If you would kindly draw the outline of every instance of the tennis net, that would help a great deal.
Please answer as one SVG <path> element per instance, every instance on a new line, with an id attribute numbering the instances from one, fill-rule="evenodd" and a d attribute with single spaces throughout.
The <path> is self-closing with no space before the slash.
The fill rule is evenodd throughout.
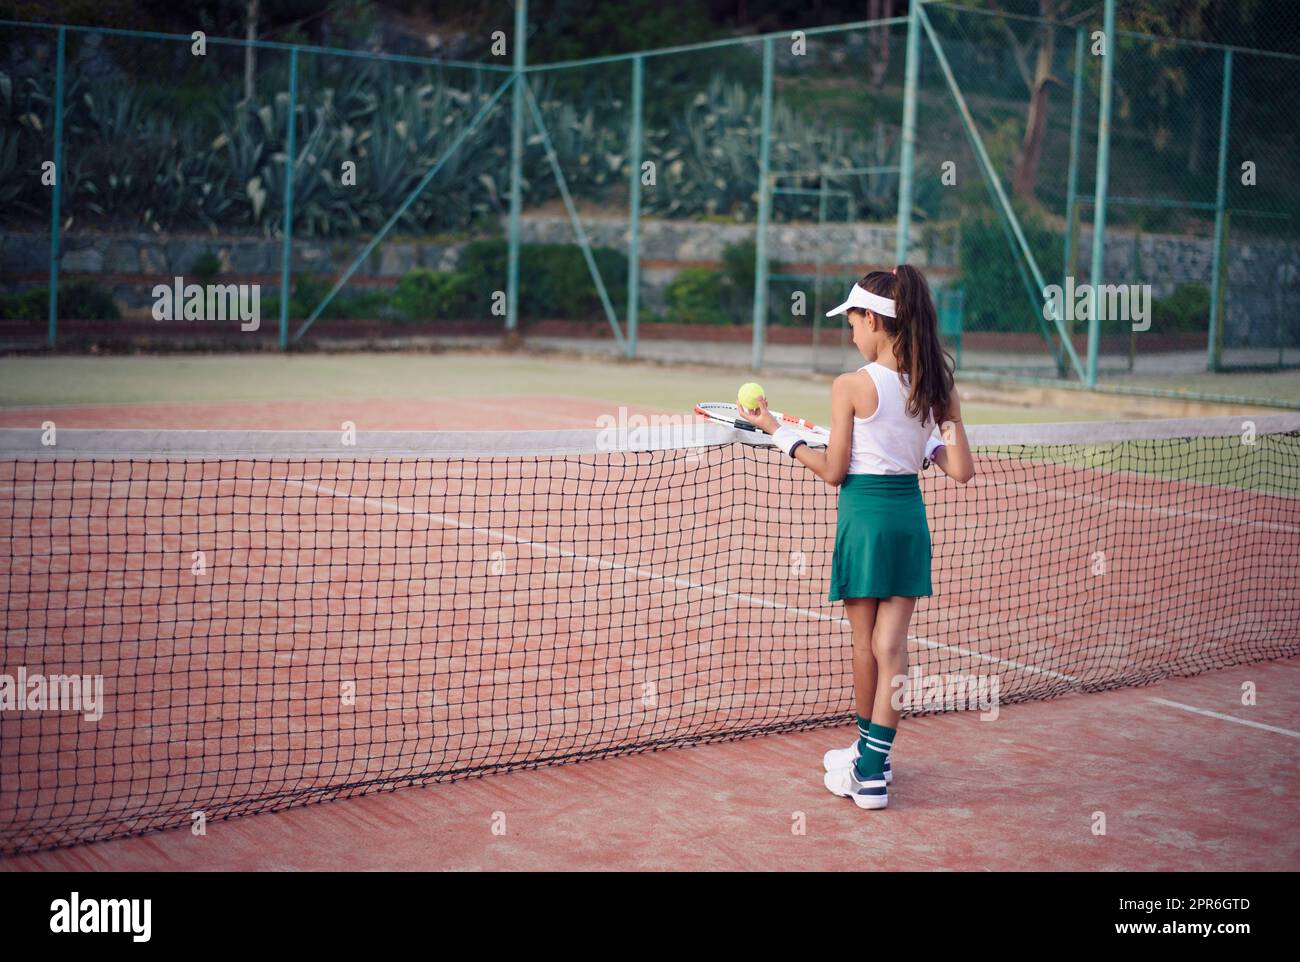
<path id="1" fill-rule="evenodd" d="M 190 824 L 196 812 L 211 820 L 411 785 L 603 756 L 840 723 L 851 718 L 850 634 L 840 606 L 826 601 L 836 493 L 778 452 L 741 432 L 700 424 L 608 441 L 596 432 L 363 433 L 349 446 L 333 433 L 61 431 L 50 448 L 36 431 L 0 430 L 0 578 L 4 647 L 0 694 L 0 851 L 11 853 Z M 912 713 L 968 706 L 935 697 L 934 679 L 970 681 L 1000 704 L 1126 685 L 1300 653 L 1300 414 L 1241 419 L 972 428 L 978 476 L 962 487 L 931 469 L 922 477 L 935 551 L 935 596 L 920 602 L 911 627 Z"/>

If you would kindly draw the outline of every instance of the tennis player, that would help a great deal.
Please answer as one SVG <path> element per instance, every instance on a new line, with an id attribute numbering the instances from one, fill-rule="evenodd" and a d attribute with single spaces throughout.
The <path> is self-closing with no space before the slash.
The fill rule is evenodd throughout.
<path id="1" fill-rule="evenodd" d="M 897 685 L 906 683 L 908 626 L 918 598 L 931 595 L 931 539 L 918 477 L 928 458 L 956 481 L 967 483 L 975 473 L 949 359 L 940 347 L 934 303 L 922 273 L 905 264 L 891 272 L 870 272 L 854 285 L 847 300 L 826 315 L 847 314 L 855 345 L 867 363 L 857 371 L 839 376 L 833 384 L 830 438 L 826 449 L 811 449 L 791 427 L 777 425 L 763 397 L 754 413 L 741 409 L 742 416 L 772 436 L 775 444 L 829 484 L 840 487 L 829 596 L 831 601 L 843 600 L 853 639 L 853 672 L 859 737 L 853 746 L 825 753 L 825 787 L 838 796 L 851 797 L 861 809 L 884 809 L 888 803 L 887 784 L 892 781 L 890 755 L 901 713 L 891 697 Z"/>

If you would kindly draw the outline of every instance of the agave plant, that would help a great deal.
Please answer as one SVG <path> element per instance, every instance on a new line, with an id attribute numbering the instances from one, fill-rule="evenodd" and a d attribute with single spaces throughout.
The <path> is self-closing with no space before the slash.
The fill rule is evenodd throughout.
<path id="1" fill-rule="evenodd" d="M 7 208 L 18 200 L 23 189 L 18 160 L 19 137 L 16 131 L 0 128 L 0 204 Z"/>
<path id="2" fill-rule="evenodd" d="M 37 176 L 38 161 L 46 159 L 44 125 L 40 118 L 41 102 L 38 87 L 30 79 L 16 83 L 6 74 L 0 71 L 0 203 L 6 210 L 17 209 L 34 214 L 48 206 L 48 197 Z"/>
<path id="3" fill-rule="evenodd" d="M 504 213 L 509 188 L 510 112 L 501 100 L 453 153 L 451 146 L 497 87 L 498 79 L 440 68 L 309 55 L 301 57 L 294 157 L 287 156 L 288 76 L 284 59 L 268 59 L 253 97 L 246 101 L 238 77 L 203 76 L 203 110 L 193 92 L 178 96 L 164 85 L 96 85 L 71 69 L 65 116 L 65 205 L 80 223 L 145 225 L 151 229 L 254 229 L 270 234 L 280 230 L 286 169 L 294 173 L 294 230 L 304 236 L 348 237 L 373 231 L 385 222 L 437 163 L 440 172 L 407 206 L 399 229 L 419 233 L 460 231 Z M 646 212 L 676 217 L 715 216 L 750 219 L 756 210 L 761 101 L 756 88 L 718 74 L 688 97 L 681 97 L 681 77 L 668 78 L 671 89 L 648 88 L 643 156 L 659 165 L 658 185 L 642 195 Z M 581 200 L 620 199 L 629 175 L 623 74 L 580 85 L 538 80 L 533 87 L 560 167 L 572 193 Z M 50 81 L 40 76 L 20 83 L 0 74 L 0 201 L 8 207 L 41 211 L 49 196 L 29 174 L 30 159 L 49 155 Z M 772 168 L 782 169 L 881 164 L 895 147 L 882 123 L 870 138 L 849 134 L 778 100 L 773 115 Z M 526 203 L 539 204 L 558 195 L 540 135 L 527 132 L 523 172 Z M 860 199 L 859 213 L 888 207 L 892 176 L 845 178 Z M 795 196 L 773 213 L 777 216 L 815 215 L 817 201 Z M 348 160 L 357 166 L 356 185 L 341 184 L 342 166 Z"/>
<path id="4" fill-rule="evenodd" d="M 267 142 L 267 125 L 263 109 L 250 107 L 246 110 L 237 111 L 233 123 L 222 121 L 220 134 L 212 141 L 211 148 L 220 158 L 225 171 L 225 187 L 231 200 L 230 214 L 235 222 L 256 225 L 261 223 L 266 214 L 266 185 L 274 179 L 270 156 L 272 145 Z"/>

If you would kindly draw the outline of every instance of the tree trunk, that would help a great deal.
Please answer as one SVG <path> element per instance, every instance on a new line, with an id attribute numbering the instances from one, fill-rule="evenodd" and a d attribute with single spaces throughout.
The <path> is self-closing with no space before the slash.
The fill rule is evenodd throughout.
<path id="1" fill-rule="evenodd" d="M 871 60 L 870 71 L 872 89 L 880 89 L 888 72 L 890 60 L 891 28 L 881 27 L 873 29 L 870 40 L 875 42 L 867 44 L 869 48 L 874 45 L 875 49 Z M 868 19 L 873 20 L 893 17 L 893 0 L 870 0 L 868 7 Z"/>
<path id="2" fill-rule="evenodd" d="M 1028 110 L 1025 132 L 1012 180 L 1013 192 L 1016 197 L 1033 203 L 1047 125 L 1050 102 L 1050 84 L 1054 82 L 1053 71 L 1055 40 L 1055 27 L 1050 23 L 1045 23 L 1037 54 Z M 1041 15 L 1049 20 L 1054 12 L 1054 0 L 1040 0 Z"/>

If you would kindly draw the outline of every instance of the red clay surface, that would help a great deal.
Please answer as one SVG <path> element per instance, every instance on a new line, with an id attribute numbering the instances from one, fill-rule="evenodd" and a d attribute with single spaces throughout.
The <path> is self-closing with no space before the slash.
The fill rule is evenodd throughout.
<path id="1" fill-rule="evenodd" d="M 4 786 L 20 822 L 118 817 L 143 827 L 160 813 L 259 811 L 302 798 L 275 794 L 313 786 L 322 798 L 350 794 L 393 776 L 461 771 L 772 722 L 836 716 L 848 710 L 847 647 L 838 607 L 824 602 L 824 546 L 833 531 L 833 499 L 813 480 L 779 503 L 804 522 L 797 542 L 774 536 L 777 501 L 762 494 L 741 513 L 723 483 L 735 465 L 708 454 L 636 471 L 595 506 L 577 492 L 606 471 L 581 465 L 545 472 L 394 475 L 298 469 L 255 480 L 221 469 L 170 480 L 151 471 L 50 481 L 29 471 L 10 486 L 54 491 L 54 517 L 24 516 L 21 496 L 0 530 L 19 549 L 6 564 L 7 627 L 48 640 L 45 665 L 130 679 L 116 714 L 88 730 L 67 715 L 12 718 L 4 731 L 4 757 L 23 759 Z M 112 850 L 115 867 L 210 867 L 334 867 L 333 836 L 375 855 L 374 867 L 852 868 L 871 857 L 877 867 L 1065 868 L 1050 844 L 1059 837 L 1082 868 L 1295 867 L 1297 849 L 1276 802 L 1295 790 L 1295 660 L 1165 683 L 1163 698 L 1285 729 L 1271 732 L 1154 703 L 1152 688 L 1006 708 L 995 723 L 969 713 L 905 721 L 889 839 L 858 839 L 866 814 L 820 787 L 820 752 L 852 737 L 838 728 L 442 785 L 316 807 L 329 821 L 296 822 L 307 809 L 212 823 L 206 840 L 179 831 L 11 860 L 5 867 L 74 866 L 57 860 Z M 1255 558 L 1300 550 L 1294 500 L 1170 481 L 1151 487 L 1124 473 L 1034 464 L 995 485 L 990 474 L 956 496 L 927 483 L 940 570 L 960 573 L 917 613 L 913 660 L 928 672 L 995 675 L 1003 697 L 1142 674 L 1145 664 L 1218 665 L 1286 648 L 1297 582 L 1254 573 Z M 192 405 L 160 424 L 161 410 L 112 409 L 110 426 L 244 427 L 255 410 L 282 427 L 337 428 L 329 406 Z M 427 406 L 372 414 L 350 401 L 341 418 L 376 428 L 431 427 Z M 553 410 L 557 426 L 593 426 L 596 404 L 533 399 L 525 410 Z M 214 551 L 214 582 L 198 588 L 178 577 L 197 537 Z M 507 836 L 468 826 L 486 803 L 507 814 Z M 125 551 L 112 566 L 94 563 L 94 539 L 113 531 Z M 997 509 L 1018 523 L 967 543 Z M 1231 778 L 1215 779 L 1206 736 L 1227 755 Z M 58 410 L 60 426 L 84 426 L 103 412 Z M 1111 578 L 1087 577 L 1096 550 L 1111 553 Z M 341 712 L 335 689 L 355 680 L 359 705 Z M 1240 707 L 1241 679 L 1258 682 L 1260 707 Z M 710 570 L 748 571 L 745 584 L 712 584 Z M 133 781 L 110 797 L 105 787 L 114 767 Z M 1107 812 L 1109 836 L 1091 836 L 1092 811 Z M 408 852 L 413 821 L 434 845 Z M 1235 825 L 1207 826 L 1207 811 L 1234 814 Z M 791 834 L 793 812 L 808 813 L 807 835 Z M 806 554 L 812 571 L 790 575 L 793 555 Z M 1228 556 L 1222 569 L 1209 565 L 1210 547 Z M 1233 760 L 1249 742 L 1250 772 Z M 1130 827 L 1117 848 L 1114 819 Z M 304 850 L 300 824 L 318 841 Z"/>
<path id="2" fill-rule="evenodd" d="M 965 711 L 904 721 L 898 737 L 890 808 L 866 813 L 822 787 L 821 753 L 848 744 L 853 730 L 847 726 L 491 776 L 211 823 L 202 838 L 184 829 L 0 859 L 0 870 L 584 870 L 1156 870 L 1297 871 L 1300 855 L 1292 802 L 1300 788 L 1297 759 L 1299 660 L 1293 659 L 1163 682 L 1159 685 L 1011 706 L 994 722 Z M 1287 734 L 1255 728 L 1156 703 L 1157 698 L 1289 730 Z M 1258 687 L 1259 705 L 1241 707 L 1241 685 L 1249 680 Z"/>
<path id="3" fill-rule="evenodd" d="M 596 417 L 606 414 L 617 415 L 617 405 L 578 398 L 522 395 L 508 398 L 494 397 L 476 398 L 452 397 L 423 400 L 343 401 L 253 401 L 249 402 L 43 406 L 0 408 L 0 427 L 36 428 L 46 419 L 66 428 L 144 429 L 210 429 L 338 430 L 343 421 L 354 422 L 358 430 L 525 430 L 597 428 Z M 654 409 L 628 404 L 629 413 L 655 413 Z"/>

